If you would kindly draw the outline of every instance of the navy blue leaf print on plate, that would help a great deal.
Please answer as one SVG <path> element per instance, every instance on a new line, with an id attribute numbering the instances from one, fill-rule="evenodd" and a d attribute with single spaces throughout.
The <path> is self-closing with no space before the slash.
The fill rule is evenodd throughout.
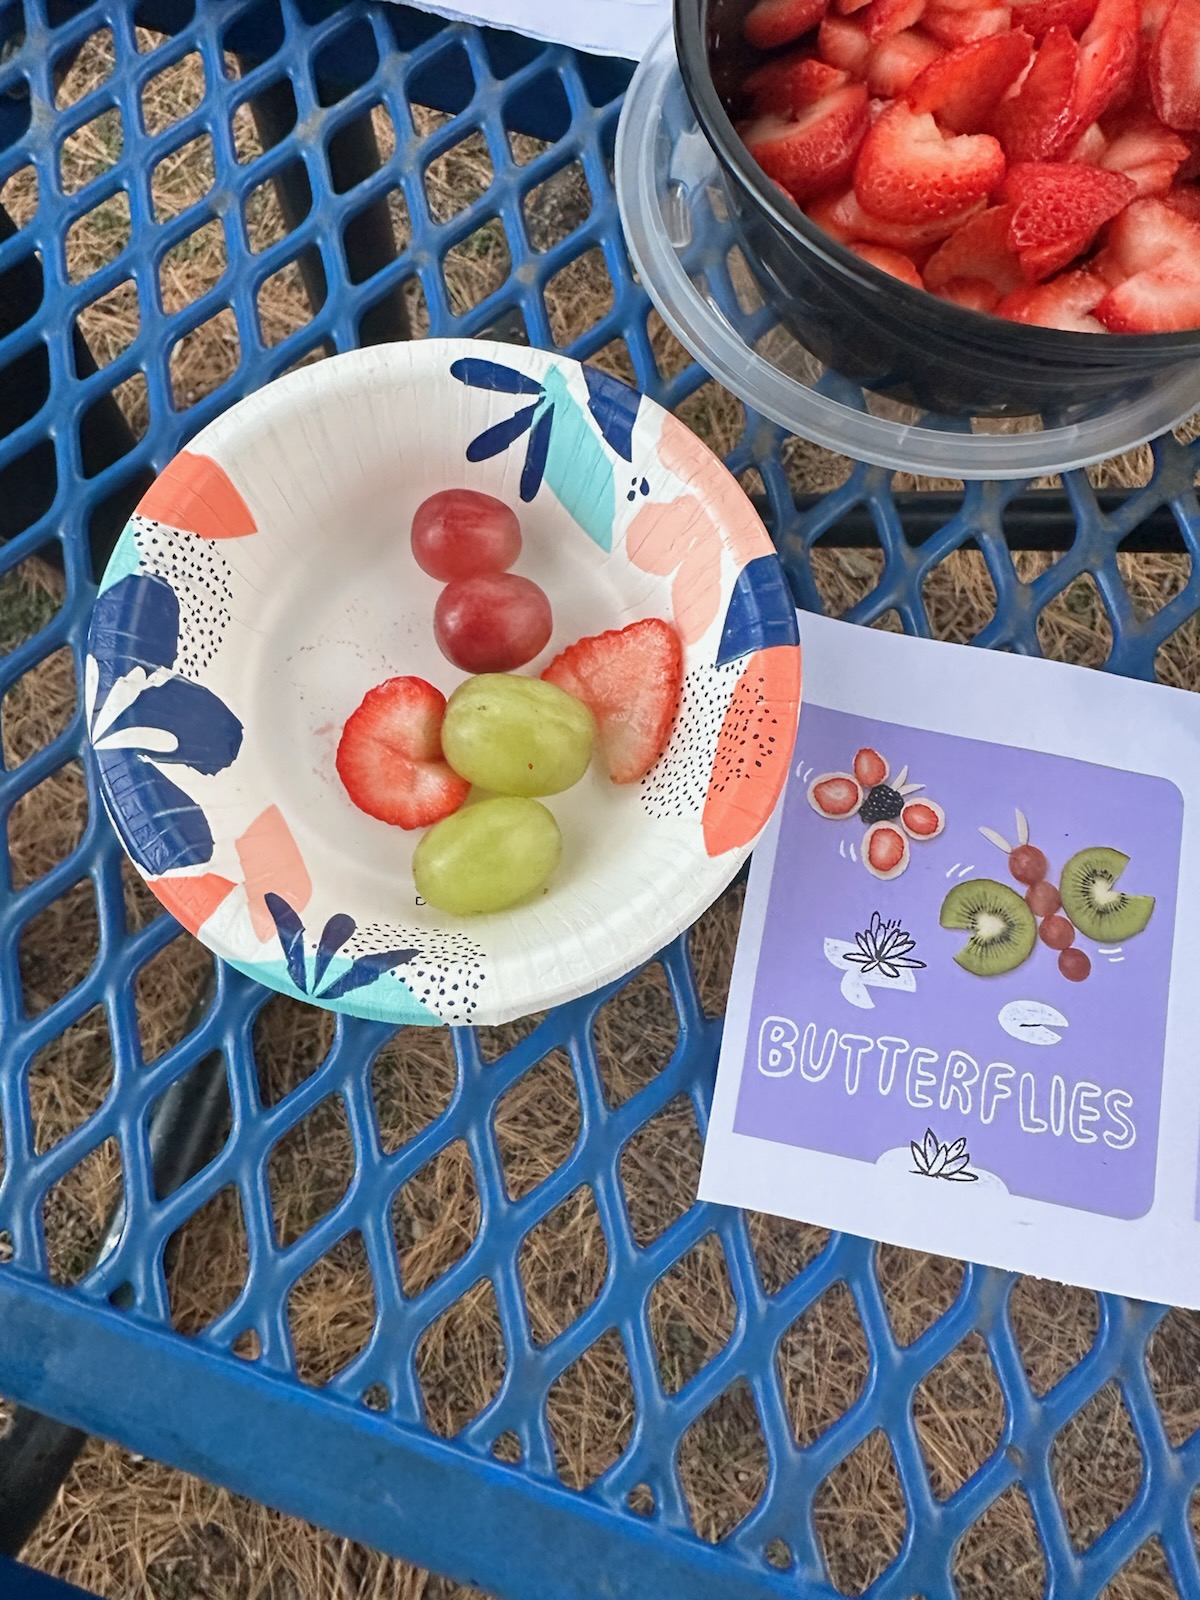
<path id="1" fill-rule="evenodd" d="M 320 992 L 317 997 L 321 999 L 339 998 L 374 981 L 379 977 L 410 961 L 418 953 L 412 948 L 360 956 L 349 969 Z"/>
<path id="2" fill-rule="evenodd" d="M 185 764 L 209 776 L 219 772 L 232 764 L 241 746 L 243 731 L 240 721 L 209 689 L 187 680 L 174 677 L 165 683 L 141 691 L 136 700 L 105 728 L 104 739 L 135 729 L 157 729 L 176 736 L 175 750 L 166 751 L 147 744 L 148 752 L 159 762 Z"/>
<path id="3" fill-rule="evenodd" d="M 732 592 L 716 657 L 716 665 L 720 666 L 754 651 L 780 645 L 796 645 L 799 641 L 795 604 L 778 558 L 773 555 L 765 555 L 751 560 L 741 569 Z"/>
<path id="4" fill-rule="evenodd" d="M 469 443 L 466 450 L 466 460 L 473 462 L 485 460 L 501 452 L 530 428 L 538 408 L 538 402 L 517 411 L 514 415 L 491 426 Z"/>
<path id="5" fill-rule="evenodd" d="M 632 462 L 632 433 L 641 400 L 640 392 L 584 363 L 583 372 L 589 395 L 588 408 L 610 448 L 628 462 Z"/>
<path id="6" fill-rule="evenodd" d="M 451 375 L 467 386 L 504 393 L 524 395 L 541 395 L 541 385 L 539 381 L 503 365 L 478 358 L 463 358 L 453 362 L 450 368 Z"/>
<path id="7" fill-rule="evenodd" d="M 200 865 L 212 859 L 213 837 L 203 813 L 183 791 L 135 750 L 97 750 L 96 757 L 110 802 L 108 808 L 127 851 L 134 863 L 149 877 L 158 876 L 172 869 Z"/>
<path id="8" fill-rule="evenodd" d="M 313 984 L 319 986 L 332 959 L 354 932 L 356 927 L 355 919 L 347 914 L 334 914 L 327 921 L 320 937 L 314 968 Z"/>
<path id="9" fill-rule="evenodd" d="M 275 923 L 290 978 L 300 992 L 307 992 L 307 978 L 304 948 L 304 928 L 300 917 L 286 900 L 270 891 L 264 895 L 265 904 Z"/>
<path id="10" fill-rule="evenodd" d="M 131 573 L 100 595 L 94 605 L 88 647 L 97 662 L 99 676 L 98 693 L 102 700 L 117 679 L 140 667 L 149 672 L 174 665 L 178 646 L 179 614 L 178 598 L 166 579 Z"/>
<path id="11" fill-rule="evenodd" d="M 412 960 L 418 951 L 410 948 L 364 955 L 355 960 L 325 987 L 320 987 L 332 960 L 356 930 L 355 918 L 345 913 L 332 915 L 325 924 L 319 939 L 311 984 L 308 978 L 304 925 L 300 916 L 287 900 L 271 891 L 263 898 L 275 924 L 291 983 L 302 993 L 318 1000 L 338 999 L 370 984 L 383 975 Z"/>
<path id="12" fill-rule="evenodd" d="M 95 605 L 89 637 L 90 667 L 94 664 L 94 699 L 89 730 L 111 813 L 132 860 L 149 876 L 208 862 L 213 854 L 213 836 L 205 816 L 185 791 L 158 771 L 158 764 L 179 764 L 211 776 L 230 766 L 240 750 L 243 732 L 239 719 L 210 689 L 169 673 L 178 653 L 179 605 L 172 587 L 158 575 L 131 573 L 103 593 Z M 153 673 L 167 681 L 146 683 Z"/>
<path id="13" fill-rule="evenodd" d="M 537 419 L 531 431 L 519 487 L 520 500 L 530 503 L 535 497 L 541 485 L 547 461 L 554 415 L 552 408 L 547 407 Z"/>

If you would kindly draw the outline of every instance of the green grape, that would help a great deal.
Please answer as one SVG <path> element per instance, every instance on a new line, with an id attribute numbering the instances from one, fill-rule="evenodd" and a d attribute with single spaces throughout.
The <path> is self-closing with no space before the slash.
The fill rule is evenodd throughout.
<path id="1" fill-rule="evenodd" d="M 412 864 L 417 892 L 433 906 L 456 915 L 501 911 L 519 902 L 544 885 L 560 859 L 562 843 L 558 825 L 550 811 L 534 799 L 500 796 L 468 805 L 429 828 L 417 845 Z"/>
<path id="2" fill-rule="evenodd" d="M 539 679 L 502 674 L 483 674 L 464 681 L 450 697 L 441 730 L 443 753 L 454 771 L 474 785 L 504 795 L 528 797 L 553 794 L 569 788 L 583 776 L 590 759 L 595 730 L 592 714 L 582 702 L 559 688 Z"/>

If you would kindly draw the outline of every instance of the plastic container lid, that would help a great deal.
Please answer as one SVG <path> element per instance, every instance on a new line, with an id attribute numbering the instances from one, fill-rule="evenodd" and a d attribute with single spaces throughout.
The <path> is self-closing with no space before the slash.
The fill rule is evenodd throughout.
<path id="1" fill-rule="evenodd" d="M 845 455 L 891 469 L 966 479 L 1027 477 L 1070 470 L 1110 457 L 1167 431 L 1200 408 L 1200 370 L 1171 374 L 1132 399 L 1060 420 L 944 417 L 869 392 L 821 364 L 778 320 L 764 300 L 739 244 L 718 162 L 692 112 L 678 69 L 672 33 L 667 29 L 640 65 L 627 92 L 616 141 L 615 186 L 627 244 L 638 275 L 664 321 L 698 362 L 748 406 L 792 432 Z"/>

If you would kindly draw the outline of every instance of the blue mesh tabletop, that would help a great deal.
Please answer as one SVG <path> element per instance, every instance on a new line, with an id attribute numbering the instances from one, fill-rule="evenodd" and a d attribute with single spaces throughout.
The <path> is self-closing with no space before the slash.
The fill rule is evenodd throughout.
<path id="1" fill-rule="evenodd" d="M 691 1201 L 719 1037 L 720 983 L 737 910 L 728 904 L 639 975 L 517 1028 L 407 1035 L 295 1008 L 213 963 L 132 884 L 82 754 L 82 646 L 99 563 L 138 490 L 211 416 L 295 364 L 383 337 L 493 334 L 596 358 L 715 438 L 771 523 L 801 607 L 1022 652 L 1051 649 L 1121 672 L 1196 686 L 1196 446 L 1169 437 L 1145 457 L 1142 487 L 1114 497 L 1075 473 L 1055 511 L 1020 483 L 943 487 L 920 501 L 882 471 L 818 456 L 721 393 L 669 338 L 629 270 L 611 188 L 611 158 L 627 68 L 365 0 L 28 1 L 0 6 L 0 823 L 0 1392 L 14 1400 L 510 1600 L 702 1600 L 863 1590 L 882 1600 L 993 1592 L 1090 1598 L 1151 1549 L 1160 1587 L 1116 1593 L 1200 1595 L 1190 1507 L 1200 1474 L 1197 1437 L 1195 1321 L 1158 1307 L 1037 1287 L 976 1267 L 951 1276 L 894 1251 Z M 203 1063 L 213 1064 L 227 1119 L 219 1152 L 178 1189 L 158 1182 L 151 1130 L 165 1097 Z M 1087 1337 L 1049 1377 L 1031 1357 L 1033 1307 L 1052 1323 L 1087 1303 Z M 208 1270 L 194 1230 L 206 1215 L 241 1252 L 227 1296 L 191 1292 Z M 316 1129 L 343 1166 L 307 1173 L 304 1206 L 291 1199 L 295 1143 Z M 986 1411 L 967 1463 L 948 1464 L 938 1418 Z M 1049 515 L 1067 548 L 1013 554 L 1010 533 Z M 1126 1442 L 1127 1486 L 1087 1480 L 1088 1454 L 1108 1460 L 1115 1429 Z M 204 91 L 159 115 L 155 80 L 186 69 Z M 449 204 L 437 176 L 469 144 L 477 180 Z M 169 176 L 188 161 L 211 178 L 202 197 L 169 203 Z M 108 69 L 74 92 L 71 65 L 103 34 Z M 91 1092 L 62 1105 L 65 1066 L 91 1052 Z M 1024 1541 L 988 1541 L 999 1510 L 1017 1504 Z M 1147 576 L 1136 555 L 1153 525 L 1172 547 Z M 26 844 L 39 815 L 69 842 L 40 856 Z M 457 1246 L 433 1261 L 423 1242 L 461 1216 Z M 710 1326 L 687 1320 L 706 1283 L 722 1309 Z M 336 1360 L 313 1337 L 314 1318 L 344 1330 Z M 222 265 L 188 292 L 197 251 Z M 60 583 L 32 579 L 42 557 L 62 568 Z M 1064 1459 L 1096 1504 L 1083 1516 Z M 280 323 L 277 290 L 307 309 Z M 80 255 L 81 225 L 106 248 Z M 870 1497 L 891 1505 L 886 1539 Z M 851 1474 L 868 1498 L 839 1500 Z M 71 779 L 70 817 L 53 813 Z"/>

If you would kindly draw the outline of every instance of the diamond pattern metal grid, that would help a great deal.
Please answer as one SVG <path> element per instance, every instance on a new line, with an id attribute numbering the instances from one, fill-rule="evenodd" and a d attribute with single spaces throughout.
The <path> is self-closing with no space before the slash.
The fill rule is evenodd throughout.
<path id="1" fill-rule="evenodd" d="M 75 848 L 33 868 L 0 850 L 0 1390 L 509 1597 L 594 1595 L 599 1568 L 614 1596 L 829 1594 L 835 1579 L 884 1600 L 954 1594 L 956 1562 L 1004 1497 L 1026 1497 L 1033 1553 L 1057 1595 L 1094 1595 L 1154 1537 L 1181 1594 L 1200 1592 L 1188 1506 L 1200 1477 L 1200 1443 L 1156 1404 L 1156 1338 L 1195 1338 L 1159 1308 L 1102 1297 L 1095 1343 L 1045 1393 L 1034 1389 L 1017 1334 L 1024 1286 L 1004 1274 L 967 1267 L 953 1302 L 917 1328 L 889 1316 L 889 1258 L 863 1240 L 792 1231 L 789 1260 L 761 1254 L 763 1220 L 689 1202 L 719 1030 L 702 1012 L 686 938 L 662 954 L 678 1041 L 660 1071 L 602 1056 L 606 1003 L 640 976 L 497 1039 L 459 1029 L 440 1067 L 445 1090 L 426 1124 L 396 1148 L 380 1098 L 396 1091 L 385 1030 L 341 1019 L 325 1028 L 308 1075 L 267 1083 L 254 1048 L 275 1001 L 223 968 L 159 1054 L 143 1049 L 136 996 L 178 931 L 133 895 L 88 769 Z M 574 356 L 625 348 L 640 387 L 684 413 L 706 377 L 663 351 L 621 243 L 608 169 L 620 103 L 611 66 L 379 4 L 252 0 L 193 6 L 28 0 L 0 11 L 0 183 L 32 167 L 40 201 L 31 221 L 0 243 L 0 272 L 35 259 L 42 282 L 33 311 L 0 339 L 0 370 L 40 373 L 24 416 L 0 443 L 0 478 L 35 454 L 55 487 L 0 552 L 0 584 L 33 552 L 61 552 L 67 600 L 10 638 L 0 615 L 0 699 L 53 671 L 79 670 L 93 581 L 88 544 L 109 509 L 230 402 L 302 360 L 367 338 L 373 309 L 404 284 L 419 284 L 432 332 L 474 334 L 518 320 L 535 343 L 555 343 L 543 289 L 587 252 L 599 251 L 613 286 L 610 308 L 567 345 Z M 930 632 L 922 588 L 948 555 L 977 548 L 997 594 L 978 644 L 1036 653 L 1039 615 L 1081 579 L 1093 582 L 1113 634 L 1108 669 L 1145 677 L 1198 608 L 1194 579 L 1149 616 L 1133 606 L 1117 550 L 1155 508 L 1168 503 L 1193 562 L 1200 537 L 1196 445 L 1160 441 L 1150 483 L 1106 516 L 1083 473 L 1066 482 L 1078 532 L 1070 549 L 1031 582 L 1019 575 L 1004 532 L 1023 485 L 973 485 L 934 537 L 909 544 L 887 473 L 861 466 L 814 507 L 798 510 L 780 430 L 751 415 L 729 465 L 760 485 L 801 606 L 822 607 L 813 548 L 863 505 L 879 536 L 852 619 Z M 1097 1539 L 1063 1515 L 1055 1449 L 1085 1407 L 1103 1403 L 1123 1415 L 1145 1464 L 1136 1491 Z M 222 1150 L 192 1182 L 165 1198 L 155 1192 L 146 1120 L 170 1084 L 216 1051 L 225 1063 L 231 1129 Z M 819 1509 L 849 1462 L 870 1458 L 902 1511 L 903 1535 L 848 1571 L 824 1548 Z M 76 695 L 73 713 L 4 748 L 0 818 L 36 803 L 37 786 L 80 757 L 84 729 Z M 999 1407 L 966 1481 L 935 1466 L 948 1356 L 969 1348 L 973 1389 Z M 101 1258 L 51 1259 L 46 1220 L 90 1162 L 122 1206 Z M 353 1156 L 304 1215 L 280 1213 L 287 1137 L 312 1118 L 333 1119 Z M 606 1420 L 609 1467 L 588 1483 L 568 1401 L 589 1353 L 627 1380 L 629 1409 Z M 35 1122 L 48 1083 L 38 1053 L 69 1039 L 97 1057 L 78 1127 L 45 1149 Z M 69 919 L 73 903 L 94 904 L 99 948 L 77 952 L 62 994 L 21 964 L 22 940 L 41 915 Z M 99 396 L 128 382 L 144 385 L 151 426 L 120 460 L 95 470 L 84 435 Z M 216 315 L 226 318 L 235 355 L 227 382 L 195 400 L 171 390 L 170 351 Z M 718 1514 L 695 1526 L 686 1439 L 703 1429 L 755 1508 L 733 1528 Z M 164 312 L 160 286 L 177 249 L 201 227 L 222 229 L 228 265 L 220 283 L 182 310 Z M 431 209 L 425 175 L 471 131 L 485 139 L 494 176 L 452 216 Z M 466 308 L 450 303 L 446 258 L 487 226 L 502 229 L 513 269 Z M 71 332 L 82 309 L 133 287 L 135 330 L 80 376 Z M 228 1290 L 199 1314 L 187 1284 L 209 1266 L 186 1249 L 189 1220 L 213 1206 L 232 1240 Z M 273 203 L 264 182 L 301 168 L 311 201 L 286 235 L 256 254 L 247 248 L 246 207 Z M 352 183 L 332 158 L 349 122 L 381 106 L 396 130 L 397 157 Z M 205 200 L 175 215 L 154 212 L 149 174 L 198 141 L 214 177 Z M 310 323 L 283 338 L 259 324 L 259 289 L 291 261 L 318 290 Z M 148 82 L 198 52 L 206 96 L 170 126 L 147 125 L 139 108 Z M 54 70 L 103 27 L 114 37 L 113 72 L 86 97 L 57 110 Z M 333 1373 L 309 1356 L 305 1320 L 322 1285 L 345 1286 L 346 1362 Z M 390 192 L 412 229 L 395 260 L 371 261 L 353 248 L 353 218 Z M 538 1070 L 565 1108 L 558 1149 L 513 1122 L 504 1096 Z M 64 244 L 84 213 L 115 202 L 112 259 L 73 283 Z M 593 199 L 588 214 L 542 233 L 528 197 L 576 164 Z M 719 1279 L 721 1314 L 701 1332 L 674 1324 L 655 1288 L 671 1278 L 677 1299 Z M 673 1159 L 628 1198 L 640 1134 L 669 1118 Z M 248 156 L 238 121 L 252 96 L 270 100 L 281 136 L 266 153 Z M 834 1414 L 814 1416 L 806 1380 L 821 1362 L 847 1366 Z M 79 185 L 71 140 L 107 127 L 110 166 Z M 460 1362 L 484 1363 L 493 1375 L 471 1403 L 442 1390 Z M 420 1243 L 431 1224 L 457 1227 L 456 1247 L 431 1271 Z M 582 1259 L 556 1252 L 556 1230 L 579 1226 L 593 1242 Z M 412 103 L 454 113 L 425 138 L 415 131 Z M 147 54 L 137 49 L 135 19 L 174 35 Z M 518 163 L 507 135 L 537 133 L 541 151 Z M 542 1280 L 520 1269 L 536 1234 Z M 367 1470 L 388 1492 L 359 1492 Z"/>

